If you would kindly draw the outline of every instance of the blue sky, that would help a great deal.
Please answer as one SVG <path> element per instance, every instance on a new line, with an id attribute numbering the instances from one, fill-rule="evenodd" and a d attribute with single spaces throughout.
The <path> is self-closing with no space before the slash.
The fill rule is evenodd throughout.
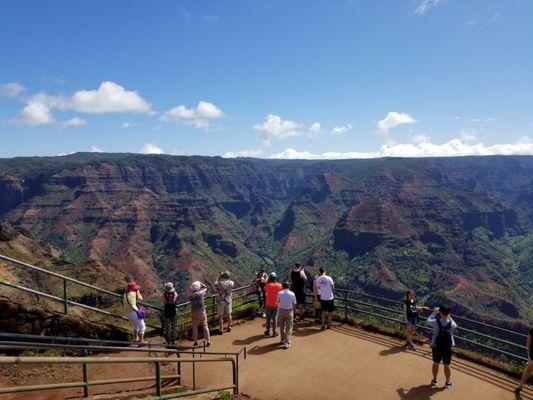
<path id="1" fill-rule="evenodd" d="M 166 1 L 34 1 L 4 0 L 0 2 L 0 157 L 66 154 L 77 151 L 135 152 L 291 158 L 341 158 L 364 157 L 487 154 L 533 154 L 533 2 L 525 0 L 392 0 Z"/>

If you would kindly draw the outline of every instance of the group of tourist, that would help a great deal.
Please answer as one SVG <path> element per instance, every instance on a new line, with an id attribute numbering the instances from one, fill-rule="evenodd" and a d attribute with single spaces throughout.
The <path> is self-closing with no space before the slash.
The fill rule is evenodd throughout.
<path id="1" fill-rule="evenodd" d="M 257 294 L 259 305 L 258 313 L 266 319 L 265 336 L 277 337 L 279 327 L 280 343 L 286 350 L 290 347 L 294 321 L 303 321 L 306 298 L 305 288 L 308 281 L 308 277 L 302 265 L 296 262 L 290 274 L 290 280 L 278 282 L 278 275 L 274 271 L 267 275 L 263 266 L 254 275 L 252 286 Z M 407 339 L 404 347 L 408 350 L 417 351 L 412 339 L 419 319 L 419 311 L 432 311 L 426 322 L 433 330 L 431 339 L 432 355 L 432 387 L 438 387 L 437 379 L 440 363 L 444 365 L 445 382 L 443 387 L 448 388 L 452 387 L 450 364 L 455 343 L 454 336 L 457 329 L 457 324 L 452 317 L 450 308 L 445 305 L 433 308 L 418 305 L 414 290 L 408 290 L 403 305 L 403 313 Z M 315 318 L 321 325 L 321 331 L 332 327 L 332 314 L 334 310 L 334 297 L 335 285 L 333 280 L 326 272 L 324 268 L 319 268 L 310 285 L 313 297 L 313 305 L 316 311 Z M 190 286 L 191 317 L 194 346 L 198 346 L 198 328 L 201 327 L 208 347 L 211 341 L 205 302 L 208 287 L 199 281 L 194 281 Z M 219 333 L 230 332 L 232 324 L 232 292 L 235 284 L 230 278 L 230 272 L 224 271 L 215 282 L 217 309 L 219 320 Z M 133 337 L 135 342 L 144 343 L 146 311 L 137 304 L 142 298 L 139 285 L 130 281 L 125 289 L 124 300 L 127 318 L 133 323 Z M 168 282 L 164 285 L 162 297 L 163 305 L 163 324 L 166 344 L 175 345 L 176 327 L 176 310 L 178 295 L 172 283 Z M 529 332 L 527 341 L 528 361 L 519 385 L 515 391 L 518 395 L 533 371 L 533 327 Z M 227 318 L 227 329 L 224 330 L 224 318 Z"/>

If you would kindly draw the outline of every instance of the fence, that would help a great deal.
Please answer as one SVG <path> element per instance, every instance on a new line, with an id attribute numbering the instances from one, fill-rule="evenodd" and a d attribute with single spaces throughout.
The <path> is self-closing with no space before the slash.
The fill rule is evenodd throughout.
<path id="1" fill-rule="evenodd" d="M 458 325 L 458 332 L 455 336 L 457 347 L 465 350 L 474 352 L 507 364 L 519 364 L 527 362 L 525 346 L 527 334 L 514 331 L 461 316 L 452 315 Z M 335 301 L 336 308 L 334 313 L 336 317 L 346 320 L 353 318 L 381 328 L 387 327 L 393 330 L 403 330 L 404 326 L 403 309 L 403 302 L 386 298 L 366 294 L 346 289 L 337 289 Z M 426 336 L 431 336 L 432 328 L 424 324 L 420 324 L 417 329 Z M 425 321 L 427 317 L 421 316 L 420 320 Z M 309 293 L 308 298 L 313 297 Z"/>
<path id="2" fill-rule="evenodd" d="M 41 291 L 3 280 L 0 280 L 0 284 L 5 286 L 60 303 L 63 305 L 63 314 L 68 315 L 71 307 L 76 307 L 92 311 L 105 316 L 121 320 L 127 321 L 126 317 L 118 312 L 110 311 L 78 302 L 72 300 L 69 296 L 69 290 L 70 286 L 75 285 L 89 289 L 94 292 L 101 293 L 115 300 L 115 305 L 108 308 L 119 308 L 122 304 L 123 294 L 114 292 L 44 269 L 0 254 L 0 259 L 4 260 L 16 265 L 50 276 L 57 278 L 62 281 L 62 295 L 59 296 Z M 245 306 L 255 303 L 255 295 L 253 291 L 250 291 L 251 285 L 236 288 L 233 292 L 233 305 L 234 313 L 238 315 L 242 311 L 246 311 Z M 191 327 L 190 314 L 190 302 L 184 302 L 177 305 L 178 331 L 178 336 L 182 336 Z M 152 304 L 144 302 L 137 302 L 152 311 L 147 321 L 147 326 L 152 328 L 161 329 L 161 318 L 162 308 Z M 217 295 L 210 295 L 205 298 L 208 320 L 213 324 L 217 317 L 216 301 Z"/>

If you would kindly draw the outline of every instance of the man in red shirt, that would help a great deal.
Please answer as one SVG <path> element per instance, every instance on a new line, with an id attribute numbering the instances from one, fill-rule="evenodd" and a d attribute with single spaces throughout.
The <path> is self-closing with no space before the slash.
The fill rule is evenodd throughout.
<path id="1" fill-rule="evenodd" d="M 275 272 L 272 272 L 269 277 L 266 286 L 265 284 L 266 298 L 266 326 L 265 335 L 268 336 L 270 335 L 270 328 L 272 325 L 272 337 L 277 336 L 277 325 L 278 303 L 278 294 L 282 289 L 282 285 L 277 282 L 277 276 Z"/>

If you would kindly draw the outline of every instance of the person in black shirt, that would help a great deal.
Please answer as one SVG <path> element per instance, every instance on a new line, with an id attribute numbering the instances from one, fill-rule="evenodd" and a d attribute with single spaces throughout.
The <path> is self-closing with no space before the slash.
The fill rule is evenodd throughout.
<path id="1" fill-rule="evenodd" d="M 404 320 L 406 331 L 407 340 L 404 347 L 411 350 L 416 351 L 416 349 L 413 343 L 413 335 L 416 330 L 416 325 L 418 321 L 418 310 L 429 310 L 429 307 L 421 307 L 417 306 L 417 302 L 415 298 L 415 291 L 411 289 L 406 292 L 406 298 L 403 305 Z"/>
<path id="2" fill-rule="evenodd" d="M 528 355 L 528 362 L 523 372 L 519 386 L 515 389 L 515 393 L 518 395 L 523 388 L 524 385 L 527 381 L 533 371 L 533 328 L 530 328 L 526 344 Z"/>
<path id="3" fill-rule="evenodd" d="M 297 303 L 295 313 L 295 321 L 298 316 L 301 321 L 303 318 L 305 299 L 305 286 L 307 282 L 307 277 L 305 273 L 304 268 L 300 263 L 295 263 L 292 271 L 291 272 L 291 276 L 292 290 L 295 294 Z"/>

